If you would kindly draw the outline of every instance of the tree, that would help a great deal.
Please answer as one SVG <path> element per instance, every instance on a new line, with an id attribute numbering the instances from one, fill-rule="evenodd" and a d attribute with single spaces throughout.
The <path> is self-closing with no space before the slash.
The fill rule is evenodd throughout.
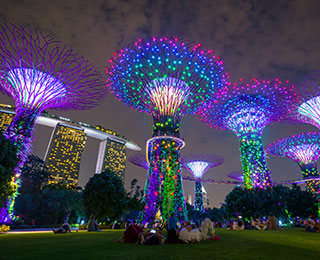
<path id="1" fill-rule="evenodd" d="M 316 216 L 316 211 L 317 209 L 316 204 L 317 200 L 313 195 L 305 191 L 302 191 L 296 184 L 291 188 L 279 185 L 271 188 L 263 189 L 256 188 L 254 189 L 244 189 L 240 187 L 235 188 L 226 196 L 225 205 L 225 210 L 228 217 L 232 217 L 239 215 L 248 218 L 256 216 L 266 216 L 271 212 L 277 217 L 281 217 L 286 219 L 297 216 L 304 217 L 311 215 Z"/>
<path id="2" fill-rule="evenodd" d="M 21 176 L 22 185 L 20 189 L 20 193 L 26 192 L 29 191 L 40 191 L 42 187 L 48 183 L 48 181 L 50 174 L 48 170 L 45 162 L 37 156 L 33 155 L 30 155 L 24 165 L 22 169 Z"/>
<path id="3" fill-rule="evenodd" d="M 298 216 L 304 218 L 311 216 L 315 217 L 319 216 L 317 214 L 318 205 L 317 204 L 317 199 L 314 194 L 310 192 L 304 191 L 301 190 L 300 186 L 296 185 L 293 185 L 292 187 L 293 188 L 288 191 L 287 205 L 286 205 L 289 213 L 294 217 Z"/>
<path id="4" fill-rule="evenodd" d="M 0 135 L 0 208 L 4 207 L 8 197 L 13 194 L 13 193 L 16 189 L 16 185 L 14 185 L 12 181 L 14 172 L 14 169 L 17 165 L 18 161 L 17 154 L 17 150 L 13 143 L 9 140 L 8 140 L 2 135 Z"/>
<path id="5" fill-rule="evenodd" d="M 109 170 L 107 170 L 100 174 L 94 174 L 94 176 L 90 178 L 84 189 L 83 196 L 83 201 L 87 216 L 94 215 L 97 217 L 95 218 L 102 220 L 106 218 L 113 220 L 118 219 L 122 215 L 124 211 L 127 207 L 128 200 L 128 196 L 126 192 L 121 179 L 114 173 Z"/>
<path id="6" fill-rule="evenodd" d="M 142 202 L 143 194 L 143 190 L 139 189 L 142 188 L 136 183 L 138 182 L 136 178 L 131 181 L 130 190 L 127 194 L 127 205 L 125 213 L 126 216 L 124 217 L 127 219 L 138 219 L 141 210 L 142 211 L 143 209 L 145 204 Z"/>
<path id="7" fill-rule="evenodd" d="M 67 189 L 64 185 L 58 184 L 44 186 L 42 190 L 27 191 L 18 196 L 16 206 L 16 211 L 18 215 L 23 215 L 26 224 L 29 224 L 33 219 L 37 225 L 51 225 L 66 222 L 73 223 L 77 222 L 80 217 L 84 216 L 84 211 L 82 197 L 82 189 Z"/>
<path id="8" fill-rule="evenodd" d="M 81 188 L 75 189 L 68 189 L 64 184 L 58 183 L 60 184 L 49 185 L 45 187 L 44 192 L 50 200 L 50 205 L 52 209 L 56 209 L 55 210 L 56 221 L 63 218 L 63 222 L 69 222 L 69 219 L 72 212 L 79 217 L 83 214 L 84 210 L 83 205 L 83 194 Z"/>

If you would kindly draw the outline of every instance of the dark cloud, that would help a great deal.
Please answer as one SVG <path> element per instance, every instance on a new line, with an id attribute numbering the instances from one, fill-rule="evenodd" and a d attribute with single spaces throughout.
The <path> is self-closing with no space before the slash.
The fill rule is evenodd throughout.
<path id="1" fill-rule="evenodd" d="M 0 22 L 12 22 L 49 33 L 73 47 L 94 63 L 102 73 L 107 60 L 115 50 L 122 48 L 137 38 L 158 35 L 180 36 L 188 40 L 199 42 L 212 49 L 223 59 L 232 79 L 259 77 L 270 78 L 277 77 L 294 81 L 314 69 L 320 69 L 320 50 L 319 46 L 320 30 L 320 2 L 316 0 L 312 1 L 290 0 L 255 1 L 221 0 L 170 0 L 103 1 L 67 0 L 48 1 L 34 0 L 23 1 L 1 0 Z M 226 163 L 209 171 L 204 177 L 224 179 L 227 173 L 241 169 L 238 139 L 231 131 L 216 131 L 202 124 L 192 116 L 182 119 L 181 131 L 186 143 L 183 153 L 213 153 L 226 157 Z M 133 111 L 109 95 L 100 106 L 90 111 L 51 112 L 95 125 L 99 124 L 117 131 L 138 143 L 144 151 L 145 142 L 151 134 L 152 122 L 150 117 Z M 268 161 L 274 180 L 299 177 L 299 170 L 294 163 L 286 159 L 270 157 Z M 275 124 L 266 128 L 263 134 L 263 140 L 265 145 L 287 135 L 315 129 L 311 126 L 305 125 L 288 126 Z M 83 185 L 94 172 L 98 146 L 98 142 L 89 139 L 82 162 L 79 182 Z M 213 206 L 219 206 L 232 187 L 205 184 Z M 34 152 L 40 156 L 44 155 L 45 148 L 39 140 L 49 141 L 50 130 L 44 127 L 38 127 L 35 135 Z M 140 184 L 144 183 L 145 174 L 144 170 L 128 164 L 126 186 L 134 176 L 139 179 Z M 192 194 L 192 184 L 185 183 L 186 194 Z M 0 102 L 13 102 L 3 96 L 0 96 Z M 135 153 L 128 151 L 128 156 Z"/>

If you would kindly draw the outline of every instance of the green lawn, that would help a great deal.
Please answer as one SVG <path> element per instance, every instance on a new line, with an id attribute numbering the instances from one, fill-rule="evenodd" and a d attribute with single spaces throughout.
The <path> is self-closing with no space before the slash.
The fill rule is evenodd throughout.
<path id="1" fill-rule="evenodd" d="M 34 234 L 4 234 L 0 235 L 0 259 L 30 259 L 34 260 L 39 259 L 128 259 L 149 259 L 153 260 L 160 259 L 244 259 L 297 259 L 301 260 L 310 259 L 319 259 L 320 255 L 320 233 L 308 233 L 301 229 L 287 229 L 279 231 L 255 231 L 251 230 L 239 231 L 230 231 L 223 229 L 217 229 L 216 233 L 220 235 L 222 241 L 207 241 L 199 243 L 151 246 L 117 243 L 114 241 L 122 235 L 123 230 L 113 231 L 109 230 L 98 233 L 92 233 L 82 232 L 67 234 L 40 233 Z"/>

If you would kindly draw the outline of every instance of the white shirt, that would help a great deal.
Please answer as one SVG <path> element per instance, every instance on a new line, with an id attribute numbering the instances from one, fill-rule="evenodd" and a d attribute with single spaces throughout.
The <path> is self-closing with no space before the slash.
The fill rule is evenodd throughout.
<path id="1" fill-rule="evenodd" d="M 180 239 L 185 242 L 187 243 L 192 240 L 192 236 L 191 232 L 188 231 L 186 227 L 185 227 L 181 229 L 179 233 L 179 239 Z"/>

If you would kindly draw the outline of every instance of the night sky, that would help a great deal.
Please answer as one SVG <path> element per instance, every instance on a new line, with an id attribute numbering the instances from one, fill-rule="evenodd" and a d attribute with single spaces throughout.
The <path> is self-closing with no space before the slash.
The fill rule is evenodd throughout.
<path id="1" fill-rule="evenodd" d="M 51 34 L 58 39 L 71 46 L 88 59 L 103 73 L 108 59 L 115 51 L 124 47 L 132 41 L 141 38 L 155 36 L 175 36 L 201 43 L 221 56 L 232 80 L 256 78 L 265 79 L 278 78 L 295 82 L 313 70 L 320 70 L 320 1 L 293 0 L 289 1 L 277 0 L 255 1 L 226 0 L 146 1 L 107 1 L 67 0 L 55 1 L 33 0 L 0 0 L 0 22 L 9 22 Z M 236 135 L 229 131 L 219 131 L 211 129 L 200 122 L 193 116 L 186 116 L 181 123 L 181 135 L 187 143 L 181 154 L 196 153 L 211 153 L 223 156 L 226 160 L 224 164 L 207 172 L 204 177 L 227 181 L 228 172 L 241 170 L 239 143 Z M 87 111 L 47 111 L 51 113 L 95 125 L 100 125 L 112 129 L 134 141 L 145 151 L 145 141 L 152 135 L 152 121 L 150 116 L 133 111 L 117 100 L 110 93 L 97 108 Z M 270 157 L 267 162 L 274 181 L 301 178 L 298 165 L 289 159 Z M 275 140 L 292 134 L 317 130 L 312 125 L 286 125 L 277 123 L 267 127 L 263 133 L 263 142 L 265 147 Z M 89 138 L 82 159 L 80 173 L 80 185 L 84 186 L 89 177 L 93 175 L 98 151 L 98 141 Z M 204 184 L 210 199 L 210 205 L 219 207 L 234 186 L 230 185 Z M 36 128 L 33 153 L 43 158 L 52 129 L 38 126 Z M 144 186 L 146 171 L 127 162 L 125 185 L 128 189 L 131 180 L 137 177 L 139 185 Z M 193 182 L 184 182 L 185 194 L 193 194 Z M 0 102 L 14 104 L 12 99 L 0 94 Z M 126 151 L 128 156 L 136 153 L 132 151 Z"/>

